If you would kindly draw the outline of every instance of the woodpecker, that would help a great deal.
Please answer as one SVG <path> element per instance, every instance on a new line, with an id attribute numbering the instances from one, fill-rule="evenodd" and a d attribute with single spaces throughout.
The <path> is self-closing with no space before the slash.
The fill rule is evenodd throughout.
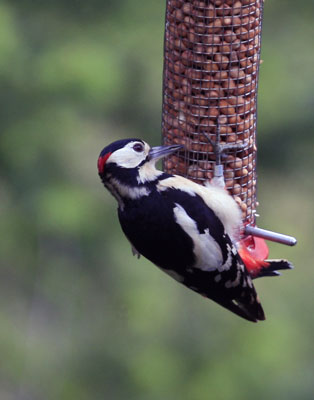
<path id="1" fill-rule="evenodd" d="M 131 244 L 133 253 L 138 256 L 142 255 L 170 276 L 194 291 L 210 299 L 244 319 L 254 322 L 265 319 L 264 312 L 252 281 L 255 277 L 277 275 L 276 269 L 291 269 L 291 264 L 285 260 L 252 261 L 252 257 L 243 250 L 238 248 L 241 226 L 241 213 L 237 204 L 225 189 L 211 184 L 203 186 L 181 176 L 168 174 L 156 169 L 155 163 L 162 158 L 182 149 L 180 145 L 151 147 L 141 139 L 132 138 L 116 141 L 103 149 L 98 159 L 98 173 L 104 185 L 118 202 L 118 215 L 122 230 Z M 240 251 L 245 261 L 240 257 Z M 246 267 L 245 260 L 250 267 Z"/>

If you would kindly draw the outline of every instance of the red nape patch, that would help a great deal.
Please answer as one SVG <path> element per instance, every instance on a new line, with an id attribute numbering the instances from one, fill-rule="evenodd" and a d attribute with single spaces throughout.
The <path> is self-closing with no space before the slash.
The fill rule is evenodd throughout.
<path id="1" fill-rule="evenodd" d="M 104 168 L 107 160 L 110 156 L 112 153 L 110 152 L 101 157 L 99 157 L 98 162 L 98 171 L 99 173 L 103 173 L 104 172 Z"/>

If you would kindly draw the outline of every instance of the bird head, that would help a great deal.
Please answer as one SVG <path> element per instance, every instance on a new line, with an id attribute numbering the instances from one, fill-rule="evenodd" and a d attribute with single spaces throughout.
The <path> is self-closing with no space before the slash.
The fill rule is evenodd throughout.
<path id="1" fill-rule="evenodd" d="M 117 141 L 110 144 L 102 150 L 98 159 L 98 171 L 101 178 L 104 183 L 113 179 L 125 185 L 134 186 L 155 180 L 163 173 L 156 169 L 155 165 L 158 160 L 173 153 L 183 147 L 180 145 L 160 146 L 151 148 L 147 143 L 140 139 L 132 138 Z"/>

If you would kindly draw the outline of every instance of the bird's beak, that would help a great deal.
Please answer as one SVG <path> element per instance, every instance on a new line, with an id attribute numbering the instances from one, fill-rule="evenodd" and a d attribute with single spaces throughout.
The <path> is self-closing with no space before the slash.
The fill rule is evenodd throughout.
<path id="1" fill-rule="evenodd" d="M 158 161 L 158 160 L 167 156 L 179 150 L 184 148 L 184 146 L 180 145 L 170 145 L 168 146 L 159 146 L 151 148 L 148 155 L 150 160 L 153 160 Z"/>

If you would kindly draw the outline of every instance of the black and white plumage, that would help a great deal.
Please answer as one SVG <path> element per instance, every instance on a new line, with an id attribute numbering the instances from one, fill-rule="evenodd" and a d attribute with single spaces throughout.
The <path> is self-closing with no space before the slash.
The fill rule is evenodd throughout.
<path id="1" fill-rule="evenodd" d="M 214 301 L 238 315 L 253 322 L 266 319 L 250 276 L 234 244 L 241 224 L 240 211 L 235 201 L 224 189 L 210 185 L 205 187 L 179 176 L 166 174 L 156 169 L 155 164 L 157 160 L 178 150 L 181 146 L 163 146 L 152 148 L 141 139 L 127 139 L 115 142 L 103 149 L 98 160 L 98 171 L 104 185 L 118 201 L 118 215 L 122 229 L 132 246 L 133 251 L 144 256 L 169 275 L 191 289 Z"/>

